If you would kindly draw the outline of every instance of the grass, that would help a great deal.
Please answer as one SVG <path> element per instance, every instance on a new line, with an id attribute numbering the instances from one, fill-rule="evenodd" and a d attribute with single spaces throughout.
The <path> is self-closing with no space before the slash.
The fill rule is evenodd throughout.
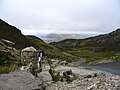
<path id="1" fill-rule="evenodd" d="M 11 65 L 0 66 L 0 74 L 5 74 L 6 72 L 6 74 L 14 71 L 19 68 L 19 65 L 15 64 L 11 64 Z"/>
<path id="2" fill-rule="evenodd" d="M 45 51 L 45 55 L 49 58 L 52 59 L 65 60 L 69 62 L 70 62 L 76 59 L 76 57 L 72 56 L 68 56 L 62 53 L 64 51 L 61 49 L 59 49 L 55 47 L 52 45 L 50 45 L 42 41 L 38 38 L 31 36 L 27 36 L 27 37 L 30 41 L 31 42 L 35 44 L 37 46 L 35 48 Z"/>
<path id="3" fill-rule="evenodd" d="M 1 48 L 0 53 L 0 74 L 7 73 L 11 72 L 19 68 L 20 66 L 20 54 L 16 49 L 15 51 L 10 49 L 11 48 L 6 48 L 8 47 L 2 44 L 0 44 L 0 50 Z"/>
<path id="4" fill-rule="evenodd" d="M 91 64 L 96 63 L 102 60 L 107 59 L 111 59 L 112 55 L 113 57 L 116 52 L 114 51 L 98 52 L 94 52 L 89 50 L 82 50 L 84 49 L 80 50 L 82 49 L 77 49 L 73 48 L 73 50 L 66 50 L 67 52 L 77 57 L 80 57 L 85 59 L 86 60 L 85 63 L 87 64 Z M 118 60 L 118 59 L 117 58 L 117 60 Z"/>
<path id="5" fill-rule="evenodd" d="M 111 59 L 116 62 L 120 62 L 120 55 L 116 56 L 112 56 Z"/>

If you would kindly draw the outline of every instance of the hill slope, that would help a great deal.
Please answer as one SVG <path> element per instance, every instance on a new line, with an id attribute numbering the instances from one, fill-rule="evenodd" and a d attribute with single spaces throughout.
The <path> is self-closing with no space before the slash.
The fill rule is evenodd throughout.
<path id="1" fill-rule="evenodd" d="M 21 49 L 27 46 L 31 45 L 31 44 L 27 38 L 22 34 L 20 30 L 13 26 L 12 26 L 0 19 L 0 41 L 2 39 L 6 39 L 11 41 L 15 43 L 15 48 L 20 49 Z"/>
<path id="2" fill-rule="evenodd" d="M 118 29 L 110 33 L 102 35 L 97 36 L 84 39 L 68 39 L 58 42 L 52 42 L 51 44 L 62 49 L 67 52 L 71 54 L 76 56 L 77 57 L 83 58 L 85 59 L 85 63 L 90 64 L 97 63 L 101 63 L 115 61 L 119 62 L 120 60 L 120 29 Z"/>
<path id="3" fill-rule="evenodd" d="M 61 46 L 64 47 L 68 48 L 66 47 L 70 47 L 75 48 L 73 47 L 77 48 L 75 47 L 86 48 L 92 50 L 94 50 L 101 51 L 99 50 L 104 51 L 109 50 L 120 51 L 120 29 L 118 29 L 110 33 L 102 35 L 97 36 L 84 39 L 68 39 L 58 42 L 54 42 L 50 44 Z"/>
<path id="4" fill-rule="evenodd" d="M 36 48 L 37 50 L 41 50 L 45 51 L 45 55 L 49 58 L 61 59 L 61 60 L 65 59 L 63 60 L 69 60 L 74 58 L 75 57 L 65 55 L 61 50 L 53 46 L 46 43 L 41 39 L 35 36 L 26 36 L 22 34 L 20 30 L 13 26 L 12 26 L 0 19 L 0 73 L 8 73 L 15 70 L 15 69 L 19 68 L 20 64 L 21 66 L 20 59 L 20 51 L 24 48 L 28 46 L 32 46 Z M 11 42 L 15 43 L 14 48 L 12 48 L 8 47 L 6 43 L 2 42 L 2 40 L 6 40 L 7 42 Z"/>
<path id="5" fill-rule="evenodd" d="M 62 58 L 66 57 L 62 52 L 61 50 L 53 46 L 46 43 L 42 40 L 39 38 L 35 36 L 24 36 L 21 32 L 20 30 L 13 26 L 12 26 L 0 19 L 0 40 L 3 39 L 5 39 L 11 41 L 15 43 L 15 47 L 14 45 L 15 48 L 20 50 L 28 46 L 32 46 L 36 48 L 36 49 L 40 49 L 45 51 L 45 52 L 49 58 Z"/>

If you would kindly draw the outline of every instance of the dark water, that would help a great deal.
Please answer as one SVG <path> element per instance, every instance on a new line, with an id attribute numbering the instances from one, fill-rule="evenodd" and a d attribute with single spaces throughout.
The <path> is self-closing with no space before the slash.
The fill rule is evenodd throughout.
<path id="1" fill-rule="evenodd" d="M 92 65 L 88 65 L 87 67 L 95 68 L 96 69 L 108 72 L 113 74 L 120 75 L 120 62 L 111 62 L 109 63 L 98 64 Z"/>

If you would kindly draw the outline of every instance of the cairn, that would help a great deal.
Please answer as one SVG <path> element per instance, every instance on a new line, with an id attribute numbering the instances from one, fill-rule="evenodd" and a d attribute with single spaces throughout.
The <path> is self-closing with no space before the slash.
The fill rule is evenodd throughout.
<path id="1" fill-rule="evenodd" d="M 33 47 L 26 47 L 28 48 L 24 48 L 21 52 L 21 62 L 23 65 L 22 70 L 25 70 L 30 72 L 35 76 L 37 76 L 37 72 L 38 73 L 42 71 L 41 65 L 41 62 L 43 58 L 44 54 L 44 52 L 40 50 L 37 50 Z"/>

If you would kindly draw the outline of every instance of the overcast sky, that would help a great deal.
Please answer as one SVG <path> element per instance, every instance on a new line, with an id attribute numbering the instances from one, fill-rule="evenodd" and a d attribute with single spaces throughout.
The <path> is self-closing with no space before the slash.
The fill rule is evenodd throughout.
<path id="1" fill-rule="evenodd" d="M 83 34 L 87 33 L 88 34 L 97 34 L 110 32 L 120 27 L 120 0 L 0 0 L 0 18 L 15 26 L 21 30 L 23 34 L 33 34 L 37 35 L 41 33 L 66 33 Z"/>

